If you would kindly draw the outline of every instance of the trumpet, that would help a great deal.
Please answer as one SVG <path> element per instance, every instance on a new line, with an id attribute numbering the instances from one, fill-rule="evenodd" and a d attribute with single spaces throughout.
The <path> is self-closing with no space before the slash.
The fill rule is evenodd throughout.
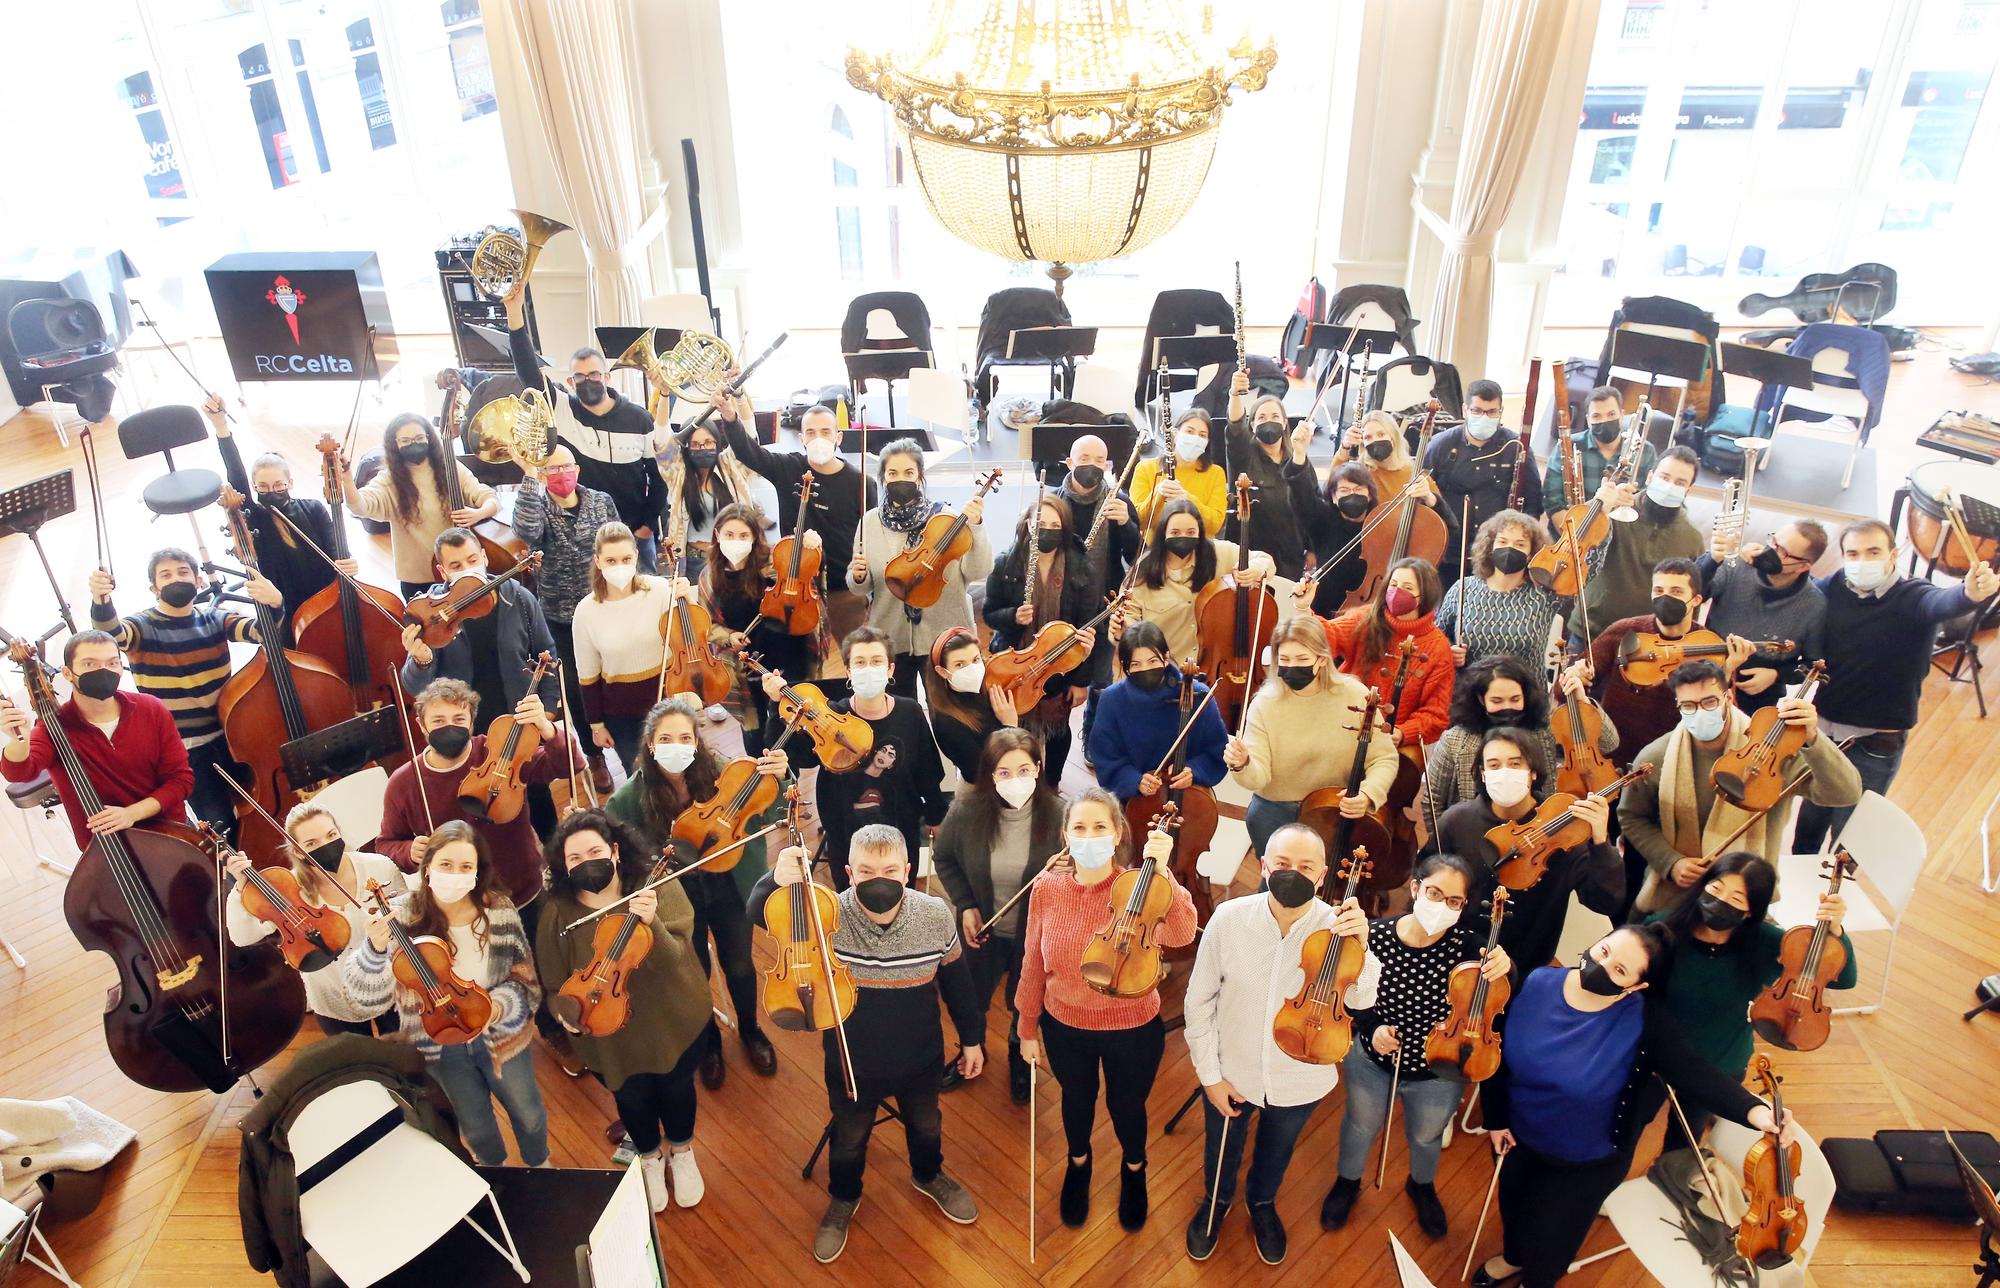
<path id="1" fill-rule="evenodd" d="M 1743 474 L 1741 478 L 1727 481 L 1722 509 L 1714 523 L 1713 533 L 1734 538 L 1726 563 L 1734 567 L 1740 559 L 1738 551 L 1749 520 L 1749 507 L 1758 455 L 1766 445 L 1763 439 L 1739 437 L 1736 442 L 1743 455 Z"/>
<path id="2" fill-rule="evenodd" d="M 649 385 L 661 394 L 696 401 L 704 401 L 726 384 L 725 375 L 735 364 L 734 355 L 726 342 L 711 333 L 691 329 L 683 331 L 673 348 L 663 355 L 655 350 L 655 330 L 648 329 L 631 343 L 612 365 L 612 370 L 631 369 L 640 371 Z"/>
<path id="3" fill-rule="evenodd" d="M 470 426 L 471 443 L 479 459 L 491 465 L 516 461 L 525 468 L 536 471 L 545 463 L 555 444 L 555 410 L 542 388 L 530 386 L 519 395 L 497 398 L 483 407 L 473 416 Z"/>
<path id="4" fill-rule="evenodd" d="M 1642 398 L 1621 446 L 1620 454 L 1607 478 L 1612 482 L 1619 485 L 1635 482 L 1639 463 L 1643 456 L 1651 410 L 1648 402 Z M 1614 522 L 1625 523 L 1635 522 L 1638 516 L 1637 510 L 1630 506 L 1616 506 L 1609 511 L 1609 516 Z"/>
<path id="5" fill-rule="evenodd" d="M 522 232 L 518 235 L 510 229 L 494 228 L 481 238 L 471 257 L 470 270 L 475 286 L 491 299 L 502 299 L 519 283 L 525 283 L 531 274 L 536 260 L 548 241 L 558 233 L 572 230 L 570 226 L 559 221 L 517 208 L 514 212 L 521 222 Z"/>

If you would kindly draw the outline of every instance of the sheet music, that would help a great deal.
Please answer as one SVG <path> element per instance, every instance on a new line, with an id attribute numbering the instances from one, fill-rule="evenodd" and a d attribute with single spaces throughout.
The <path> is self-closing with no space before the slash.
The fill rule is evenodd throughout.
<path id="1" fill-rule="evenodd" d="M 646 1192 L 639 1159 L 635 1157 L 591 1232 L 589 1244 L 593 1288 L 666 1288 L 655 1247 L 656 1230 Z"/>

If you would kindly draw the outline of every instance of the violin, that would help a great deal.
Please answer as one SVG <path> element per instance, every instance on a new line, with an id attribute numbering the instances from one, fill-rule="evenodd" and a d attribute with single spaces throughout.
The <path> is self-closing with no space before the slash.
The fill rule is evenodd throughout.
<path id="1" fill-rule="evenodd" d="M 302 981 L 268 940 L 243 948 L 228 943 L 220 924 L 220 875 L 215 861 L 194 842 L 195 834 L 184 822 L 152 820 L 131 829 L 95 835 L 79 857 L 63 894 L 64 919 L 84 950 L 109 954 L 117 968 L 116 1003 L 102 1014 L 107 1049 L 120 1071 L 140 1086 L 164 1092 L 227 1091 L 243 1076 L 285 1050 L 304 1019 L 305 999 Z M 28 642 L 5 635 L 8 657 L 21 667 L 27 696 L 62 765 L 79 808 L 87 817 L 105 807 L 58 717 L 52 669 L 37 656 Z"/>
<path id="2" fill-rule="evenodd" d="M 1585 694 L 1572 695 L 1562 690 L 1562 696 L 1551 718 L 1550 729 L 1562 753 L 1556 779 L 1557 790 L 1576 796 L 1597 790 L 1618 777 L 1618 769 L 1600 748 L 1603 731 L 1603 711 Z"/>
<path id="3" fill-rule="evenodd" d="M 591 960 L 576 969 L 546 1000 L 550 1013 L 572 1030 L 593 1037 L 610 1037 L 628 1024 L 631 1014 L 631 978 L 651 953 L 655 936 L 646 921 L 630 909 L 620 917 L 599 919 L 593 936 Z M 662 856 L 649 875 L 649 883 L 663 875 L 670 862 Z"/>
<path id="4" fill-rule="evenodd" d="M 1422 463 L 1427 454 L 1440 404 L 1432 398 L 1426 406 L 1415 457 L 1419 472 L 1398 497 L 1381 501 L 1375 511 L 1389 511 L 1396 515 L 1396 524 L 1378 523 L 1367 525 L 1361 548 L 1367 570 L 1360 585 L 1349 591 L 1342 610 L 1373 602 L 1392 563 L 1405 557 L 1421 557 L 1435 566 L 1441 562 L 1450 538 L 1446 522 L 1416 495 L 1414 479 L 1423 478 Z M 1367 518 L 1373 521 L 1375 510 Z"/>
<path id="5" fill-rule="evenodd" d="M 1339 803 L 1348 796 L 1359 795 L 1365 775 L 1367 750 L 1375 731 L 1383 701 L 1380 692 L 1370 687 L 1364 706 L 1354 709 L 1362 719 L 1353 729 L 1357 736 L 1354 755 L 1345 787 L 1326 787 L 1311 792 L 1300 802 L 1299 821 L 1320 835 L 1330 854 L 1348 854 L 1364 848 L 1370 854 L 1387 854 L 1394 847 L 1389 827 L 1381 811 L 1374 811 L 1355 819 L 1339 813 Z"/>
<path id="6" fill-rule="evenodd" d="M 725 766 L 717 778 L 714 792 L 707 800 L 689 805 L 674 821 L 670 835 L 674 841 L 686 844 L 698 857 L 738 841 L 749 833 L 751 821 L 769 809 L 777 800 L 782 780 L 779 776 L 759 770 L 756 758 L 738 757 Z M 735 868 L 743 852 L 740 847 L 706 865 L 710 871 L 721 872 Z M 800 726 L 789 722 L 770 750 L 782 749 Z"/>
<path id="7" fill-rule="evenodd" d="M 994 654 L 987 663 L 986 680 L 989 687 L 998 686 L 1011 694 L 1017 711 L 1028 712 L 1044 700 L 1049 683 L 1087 661 L 1090 650 L 1083 646 L 1082 633 L 1097 629 L 1125 604 L 1128 596 L 1122 592 L 1110 600 L 1102 611 L 1081 626 L 1058 620 L 1041 626 L 1030 641 L 1018 648 Z"/>
<path id="8" fill-rule="evenodd" d="M 240 894 L 244 912 L 276 928 L 278 949 L 289 966 L 303 974 L 330 966 L 351 940 L 352 928 L 345 916 L 330 906 L 312 904 L 305 899 L 299 881 L 288 868 L 280 866 L 263 869 L 249 868 Z M 197 821 L 193 826 L 199 844 L 220 865 L 234 852 L 224 837 L 207 821 Z"/>
<path id="9" fill-rule="evenodd" d="M 229 752 L 249 769 L 251 794 L 267 815 L 282 818 L 300 799 L 300 789 L 311 784 L 292 784 L 282 764 L 281 746 L 356 716 L 355 700 L 347 678 L 320 658 L 285 646 L 282 610 L 256 604 L 261 643 L 259 653 L 226 680 L 218 694 L 218 710 Z M 271 861 L 288 838 L 248 806 L 239 806 L 238 838 L 246 852 Z M 225 486 L 219 499 L 228 517 L 228 528 L 236 555 L 246 568 L 256 570 L 258 561 L 241 494 Z"/>
<path id="10" fill-rule="evenodd" d="M 916 541 L 888 561 L 883 574 L 884 583 L 895 597 L 914 607 L 927 608 L 936 604 L 943 593 L 945 578 L 951 567 L 969 553 L 973 539 L 969 522 L 962 511 L 952 517 L 940 512 L 927 519 Z M 977 482 L 973 499 L 981 499 L 1001 482 L 1001 471 L 992 469 Z"/>
<path id="11" fill-rule="evenodd" d="M 1809 1224 L 1804 1207 L 1794 1190 L 1803 1155 L 1799 1143 L 1781 1144 L 1779 1136 L 1764 1132 L 1748 1147 L 1742 1164 L 1747 1209 L 1739 1226 L 1736 1245 L 1739 1254 L 1761 1269 L 1776 1269 L 1790 1262 L 1805 1240 Z M 1769 1056 L 1759 1053 L 1753 1062 L 1752 1074 L 1768 1098 L 1775 1123 L 1783 1123 L 1781 1080 L 1774 1072 Z"/>
<path id="12" fill-rule="evenodd" d="M 812 471 L 807 471 L 800 480 L 798 507 L 794 531 L 780 540 L 771 554 L 771 583 L 764 593 L 759 608 L 760 616 L 779 624 L 787 635 L 808 636 L 817 633 L 824 609 L 818 591 L 822 565 L 822 549 L 806 545 L 805 537 L 814 481 Z"/>
<path id="13" fill-rule="evenodd" d="M 1112 913 L 1084 945 L 1078 973 L 1093 990 L 1114 997 L 1141 997 L 1158 987 L 1168 974 L 1159 937 L 1162 924 L 1174 905 L 1172 881 L 1160 879 L 1156 860 L 1147 852 L 1137 866 L 1113 877 L 1108 897 Z M 1149 822 L 1149 833 L 1172 833 L 1179 825 L 1177 806 L 1169 803 Z"/>
<path id="14" fill-rule="evenodd" d="M 1265 656 L 1278 625 L 1279 607 L 1274 593 L 1262 582 L 1253 589 L 1241 583 L 1240 569 L 1214 581 L 1196 596 L 1195 609 L 1200 667 L 1210 678 L 1225 725 L 1233 726 L 1265 676 Z M 1249 475 L 1239 474 L 1235 483 L 1235 514 L 1240 531 L 1247 533 L 1252 505 Z"/>
<path id="15" fill-rule="evenodd" d="M 1361 974 L 1366 956 L 1366 938 L 1346 937 L 1328 927 L 1313 931 L 1301 945 L 1301 966 L 1305 979 L 1298 993 L 1281 1005 L 1273 1022 L 1273 1038 L 1279 1049 L 1292 1059 L 1319 1065 L 1336 1064 L 1346 1056 L 1352 1044 L 1352 1018 L 1346 1008 L 1345 995 Z M 1371 869 L 1366 848 L 1361 846 L 1342 862 L 1337 876 L 1347 883 L 1341 903 L 1352 899 Z"/>
<path id="16" fill-rule="evenodd" d="M 849 772 L 858 767 L 873 751 L 873 728 L 864 718 L 850 713 L 835 712 L 819 687 L 806 683 L 794 685 L 781 682 L 778 703 L 780 719 L 788 725 L 798 724 L 812 743 L 822 765 L 833 773 Z M 744 653 L 741 657 L 744 665 L 759 677 L 771 673 L 754 654 Z"/>
<path id="17" fill-rule="evenodd" d="M 1517 893 L 1532 888 L 1544 875 L 1549 863 L 1561 852 L 1583 844 L 1590 838 L 1590 824 L 1573 810 L 1577 797 L 1557 791 L 1541 802 L 1534 811 L 1520 820 L 1500 823 L 1485 833 L 1486 840 L 1501 854 L 1495 870 L 1498 883 Z M 1589 795 L 1591 799 L 1612 800 L 1628 785 L 1652 774 L 1654 766 L 1641 764 Z"/>
<path id="18" fill-rule="evenodd" d="M 682 578 L 678 576 L 670 582 L 668 606 L 660 618 L 659 627 L 663 650 L 659 693 L 662 698 L 672 694 L 695 693 L 704 707 L 722 702 L 735 686 L 736 676 L 716 652 L 712 643 L 713 619 L 708 610 L 671 587 Z M 684 566 L 686 518 L 685 507 L 676 516 L 668 541 L 677 569 Z"/>
<path id="19" fill-rule="evenodd" d="M 435 379 L 436 386 L 446 393 L 437 425 L 445 451 L 446 512 L 465 508 L 458 471 L 459 450 L 458 407 L 463 385 L 455 368 L 446 368 L 439 371 Z M 512 526 L 491 516 L 474 524 L 471 529 L 485 553 L 489 570 L 505 574 L 534 553 L 528 542 L 518 536 Z M 534 585 L 531 571 L 523 575 L 523 584 Z"/>
<path id="20" fill-rule="evenodd" d="M 1706 657 L 1720 659 L 1726 655 L 1728 646 L 1720 635 L 1704 629 L 1690 629 L 1679 639 L 1670 639 L 1655 632 L 1635 631 L 1621 640 L 1617 665 L 1621 675 L 1631 685 L 1642 688 L 1658 687 L 1684 661 Z M 1754 651 L 1762 653 L 1789 653 L 1796 647 L 1791 640 L 1752 641 Z"/>
<path id="21" fill-rule="evenodd" d="M 414 936 L 391 911 L 386 891 L 379 881 L 369 882 L 369 898 L 388 919 L 390 930 L 390 964 L 395 980 L 419 996 L 421 1022 L 430 1039 L 441 1045 L 464 1045 L 480 1035 L 491 1019 L 493 1003 L 487 990 L 455 974 L 452 947 L 448 941 L 431 935 Z"/>
<path id="22" fill-rule="evenodd" d="M 1824 1044 L 1829 1036 L 1833 1013 L 1825 998 L 1825 991 L 1846 968 L 1849 952 L 1828 921 L 1818 920 L 1812 927 L 1795 927 L 1785 932 L 1780 948 L 1781 975 L 1752 1001 L 1749 1014 L 1756 1036 L 1787 1050 L 1815 1050 Z M 1844 878 L 1854 874 L 1858 863 L 1844 847 L 1836 846 L 1833 859 L 1821 863 L 1828 880 L 1827 894 L 1838 895 Z"/>
<path id="23" fill-rule="evenodd" d="M 399 631 L 406 604 L 393 591 L 353 580 L 336 572 L 335 579 L 301 604 L 293 615 L 293 637 L 297 651 L 321 658 L 347 679 L 357 712 L 395 704 L 398 696 L 387 671 L 400 665 L 404 652 Z M 337 560 L 349 557 L 344 519 L 339 443 L 330 433 L 319 440 L 325 501 L 331 514 L 333 536 L 328 558 Z M 363 612 L 364 598 L 380 611 Z"/>
<path id="24" fill-rule="evenodd" d="M 1551 512 L 1551 521 L 1558 535 L 1556 540 L 1536 553 L 1530 560 L 1528 575 L 1538 585 L 1563 598 L 1580 594 L 1588 575 L 1587 555 L 1609 539 L 1613 523 L 1608 509 L 1599 499 L 1581 500 L 1584 485 L 1581 461 L 1576 444 L 1572 440 L 1564 363 L 1555 362 L 1552 373 L 1556 399 L 1554 409 L 1556 441 L 1569 507 Z"/>
<path id="25" fill-rule="evenodd" d="M 1481 1082 L 1496 1073 L 1501 1060 L 1501 1037 L 1496 1027 L 1497 1018 L 1511 997 L 1511 985 L 1505 977 L 1489 980 L 1481 972 L 1482 963 L 1498 947 L 1498 937 L 1509 892 L 1504 885 L 1496 886 L 1491 897 L 1489 935 L 1480 961 L 1461 963 L 1453 968 L 1446 985 L 1450 1009 L 1426 1037 L 1424 1051 L 1427 1064 L 1441 1074 L 1455 1072 L 1467 1081 Z"/>
<path id="26" fill-rule="evenodd" d="M 1744 742 L 1721 753 L 1712 769 L 1711 780 L 1718 794 L 1735 806 L 1754 812 L 1766 812 L 1774 806 L 1784 789 L 1784 766 L 1805 747 L 1809 734 L 1808 728 L 1783 721 L 1775 705 L 1752 713 Z M 1810 703 L 1827 672 L 1823 661 L 1812 662 L 1798 697 Z"/>
<path id="27" fill-rule="evenodd" d="M 518 817 L 525 803 L 526 785 L 521 775 L 528 762 L 539 752 L 544 738 L 538 726 L 509 712 L 496 718 L 487 729 L 484 759 L 462 777 L 457 796 L 460 808 L 472 818 L 505 825 Z M 556 665 L 554 657 L 544 650 L 531 668 L 526 692 L 535 693 L 544 678 Z"/>
<path id="28" fill-rule="evenodd" d="M 1182 672 L 1179 700 L 1179 732 L 1154 773 L 1163 785 L 1158 793 L 1135 796 L 1123 806 L 1129 828 L 1135 836 L 1147 833 L 1152 820 L 1172 808 L 1177 822 L 1168 864 L 1181 885 L 1189 890 L 1195 906 L 1198 926 L 1206 923 L 1213 908 L 1211 885 L 1196 867 L 1200 855 L 1210 848 L 1219 824 L 1219 811 L 1212 788 L 1193 782 L 1186 788 L 1174 789 L 1166 785 L 1187 767 L 1187 741 L 1203 707 L 1215 697 L 1213 688 L 1197 703 L 1196 690 L 1199 676 L 1190 668 Z M 1193 944 L 1168 948 L 1168 960 L 1179 960 L 1193 955 Z"/>
<path id="29" fill-rule="evenodd" d="M 1421 790 L 1425 768 L 1417 745 L 1397 746 L 1397 773 L 1380 815 L 1391 833 L 1392 843 L 1363 886 L 1364 892 L 1376 893 L 1400 888 L 1409 878 L 1418 846 L 1414 823 L 1404 812 Z M 1407 636 L 1400 643 L 1398 665 L 1385 711 L 1389 713 L 1391 733 L 1412 671 L 1423 669 L 1427 664 L 1417 658 L 1415 639 Z"/>
<path id="30" fill-rule="evenodd" d="M 839 902 L 834 892 L 813 881 L 808 870 L 798 882 L 776 887 L 763 905 L 765 927 L 778 943 L 773 965 L 759 977 L 759 995 L 765 1013 L 775 1026 L 790 1031 L 832 1031 L 851 1099 L 855 1095 L 854 1077 L 844 1024 L 857 1002 L 856 986 L 846 965 L 833 949 L 832 939 L 840 924 Z M 786 820 L 794 847 L 804 848 L 798 818 L 802 795 L 794 786 Z"/>
<path id="31" fill-rule="evenodd" d="M 409 600 L 405 607 L 405 621 L 421 624 L 421 640 L 434 650 L 448 645 L 456 639 L 463 621 L 485 617 L 494 610 L 499 586 L 507 582 L 526 579 L 539 566 L 542 555 L 532 551 L 506 571 L 483 576 L 468 572 L 449 583 L 433 585 L 424 593 Z"/>

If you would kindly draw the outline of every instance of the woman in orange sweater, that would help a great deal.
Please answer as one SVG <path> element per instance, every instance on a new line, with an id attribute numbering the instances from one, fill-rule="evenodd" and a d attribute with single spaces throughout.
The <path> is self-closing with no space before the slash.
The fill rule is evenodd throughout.
<path id="1" fill-rule="evenodd" d="M 1077 794 L 1067 809 L 1064 826 L 1067 862 L 1060 856 L 1036 877 L 1030 894 L 1021 973 L 1015 997 L 1022 1058 L 1040 1064 L 1043 1051 L 1060 1087 L 1069 1163 L 1061 1190 L 1060 1211 L 1064 1224 L 1080 1229 L 1088 1215 L 1091 1166 L 1091 1142 L 1101 1070 L 1106 1106 L 1123 1153 L 1118 1218 L 1128 1232 L 1143 1227 L 1148 1207 L 1146 1184 L 1147 1100 L 1162 1060 L 1165 1039 L 1157 987 L 1138 997 L 1115 997 L 1092 989 L 1079 973 L 1084 947 L 1112 912 L 1109 896 L 1117 872 L 1134 864 L 1127 823 L 1114 795 L 1094 785 Z M 1165 863 L 1172 841 L 1165 832 L 1148 836 L 1145 851 L 1157 862 L 1155 876 L 1172 890 L 1172 907 L 1161 927 L 1159 943 L 1167 947 L 1185 946 L 1195 938 L 1196 915 L 1191 895 L 1174 880 Z"/>
<path id="2" fill-rule="evenodd" d="M 1411 750 L 1434 743 L 1449 725 L 1449 708 L 1456 670 L 1448 639 L 1436 625 L 1434 614 L 1442 593 L 1436 569 L 1426 560 L 1405 557 L 1392 563 L 1374 600 L 1324 623 L 1329 645 L 1342 670 L 1381 692 L 1385 702 L 1393 697 L 1403 640 L 1413 640 L 1417 649 L 1399 702 L 1392 714 L 1398 747 Z"/>

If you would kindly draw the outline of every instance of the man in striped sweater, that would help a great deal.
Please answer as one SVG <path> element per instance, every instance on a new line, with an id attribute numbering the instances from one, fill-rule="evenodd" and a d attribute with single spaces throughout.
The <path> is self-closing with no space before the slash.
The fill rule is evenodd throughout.
<path id="1" fill-rule="evenodd" d="M 232 674 L 229 643 L 261 643 L 258 625 L 246 616 L 194 605 L 203 583 L 193 555 L 178 548 L 156 550 L 148 561 L 147 578 L 157 602 L 147 610 L 120 618 L 111 602 L 115 581 L 105 568 L 91 572 L 91 624 L 109 633 L 128 658 L 136 687 L 166 705 L 185 746 L 194 781 L 188 804 L 197 817 L 209 821 L 234 840 L 237 799 L 215 770 L 220 766 L 243 781 L 225 743 L 218 708 L 220 690 Z M 245 585 L 246 594 L 259 604 L 282 610 L 283 596 L 274 584 L 252 569 Z"/>
<path id="2" fill-rule="evenodd" d="M 947 901 L 907 886 L 909 861 L 903 834 L 887 824 L 869 824 L 854 832 L 848 854 L 849 887 L 838 894 L 839 926 L 832 934 L 831 949 L 853 977 L 858 999 L 843 1028 L 858 1096 L 847 1096 L 840 1046 L 834 1033 L 825 1034 L 826 1077 L 832 1114 L 829 1171 L 830 1204 L 816 1232 L 813 1255 L 823 1264 L 840 1256 L 861 1194 L 868 1142 L 880 1103 L 893 1096 L 904 1127 L 914 1187 L 933 1200 L 951 1221 L 969 1225 L 978 1215 L 969 1193 L 942 1172 L 940 1092 L 943 1040 L 937 1000 L 941 994 L 961 1041 L 958 1067 L 966 1079 L 978 1076 L 984 1067 L 984 1021 L 957 931 L 958 918 Z M 805 850 L 792 846 L 781 853 L 774 870 L 761 879 L 749 898 L 752 921 L 763 927 L 766 902 L 775 890 L 807 879 Z"/>

